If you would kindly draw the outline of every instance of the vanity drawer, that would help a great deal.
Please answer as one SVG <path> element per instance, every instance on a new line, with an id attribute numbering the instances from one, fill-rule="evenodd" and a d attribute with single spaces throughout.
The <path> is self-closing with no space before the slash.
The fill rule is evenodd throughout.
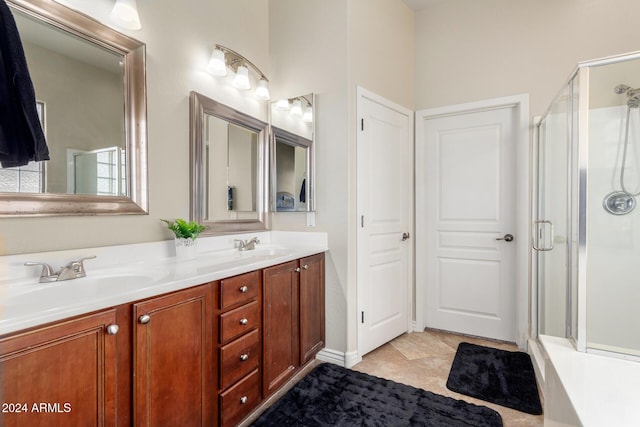
<path id="1" fill-rule="evenodd" d="M 231 385 L 253 370 L 258 368 L 260 351 L 259 340 L 259 330 L 254 331 L 220 348 L 220 389 L 224 389 Z"/>
<path id="2" fill-rule="evenodd" d="M 220 395 L 220 404 L 221 426 L 231 426 L 235 425 L 251 411 L 255 408 L 259 401 L 261 393 L 260 390 L 260 378 L 257 368 L 241 381 Z"/>
<path id="3" fill-rule="evenodd" d="M 259 327 L 260 321 L 260 307 L 257 301 L 254 301 L 250 303 L 220 315 L 220 342 L 223 344 L 251 330 Z"/>
<path id="4" fill-rule="evenodd" d="M 257 297 L 259 291 L 260 275 L 260 270 L 251 272 L 226 279 L 220 281 L 220 309 L 224 309 L 238 304 L 243 302 L 247 302 L 252 299 Z"/>

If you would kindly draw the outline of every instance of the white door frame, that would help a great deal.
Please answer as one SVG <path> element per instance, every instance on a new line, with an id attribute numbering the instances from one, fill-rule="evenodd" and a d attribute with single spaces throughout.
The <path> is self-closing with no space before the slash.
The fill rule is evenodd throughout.
<path id="1" fill-rule="evenodd" d="M 357 126 L 360 126 L 362 115 L 362 101 L 366 99 L 406 115 L 409 121 L 407 148 L 408 164 L 414 166 L 414 172 L 409 180 L 409 193 L 407 211 L 407 224 L 409 228 L 410 237 L 407 249 L 407 303 L 408 317 L 407 332 L 414 332 L 414 322 L 413 303 L 415 295 L 415 274 L 414 265 L 415 243 L 415 226 L 414 222 L 415 204 L 414 196 L 415 180 L 415 140 L 414 115 L 413 111 L 359 86 L 356 86 L 356 108 Z M 363 286 L 358 276 L 356 282 L 356 296 L 357 300 L 356 309 L 361 307 L 360 297 Z M 363 249 L 356 239 L 356 264 L 361 258 L 361 251 L 366 251 L 367 247 Z M 357 361 L 361 360 L 362 354 L 359 337 L 356 335 L 357 347 Z M 356 132 L 356 147 L 360 147 L 363 143 L 363 136 L 360 132 Z M 356 316 L 356 334 L 358 334 L 360 318 L 358 312 Z M 360 179 L 356 170 L 356 181 Z M 357 150 L 358 157 L 363 153 Z M 356 188 L 361 186 L 357 181 Z M 356 215 L 359 221 L 360 216 Z"/>
<path id="2" fill-rule="evenodd" d="M 516 127 L 517 140 L 516 155 L 516 235 L 520 237 L 516 241 L 516 289 L 515 293 L 516 327 L 516 342 L 519 348 L 525 349 L 529 335 L 530 303 L 530 272 L 531 267 L 530 244 L 530 208 L 531 194 L 530 163 L 531 156 L 530 143 L 529 94 L 511 96 L 417 111 L 415 122 L 415 160 L 416 206 L 420 205 L 417 200 L 430 195 L 421 195 L 418 187 L 424 180 L 427 172 L 418 167 L 425 155 L 424 136 L 425 138 L 424 121 L 433 118 L 507 107 L 515 107 L 518 120 Z M 423 330 L 426 325 L 426 289 L 424 263 L 416 261 L 416 330 Z M 426 234 L 421 223 L 416 222 L 415 256 L 424 256 L 427 247 L 422 237 Z"/>

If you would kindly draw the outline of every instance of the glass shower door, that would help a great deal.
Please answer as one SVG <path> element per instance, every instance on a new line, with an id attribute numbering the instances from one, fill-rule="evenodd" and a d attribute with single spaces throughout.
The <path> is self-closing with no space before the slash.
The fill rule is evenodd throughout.
<path id="1" fill-rule="evenodd" d="M 574 85 L 573 80 L 556 99 L 552 106 L 538 126 L 537 151 L 537 202 L 533 227 L 533 245 L 537 266 L 538 334 L 565 337 L 571 336 L 571 280 L 570 261 L 572 254 L 571 196 L 572 180 L 572 142 L 573 138 L 572 123 L 574 119 Z"/>

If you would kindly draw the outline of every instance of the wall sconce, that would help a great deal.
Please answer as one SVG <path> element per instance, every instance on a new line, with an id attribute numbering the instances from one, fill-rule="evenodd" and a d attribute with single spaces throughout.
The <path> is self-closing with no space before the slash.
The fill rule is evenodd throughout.
<path id="1" fill-rule="evenodd" d="M 116 1 L 111 13 L 117 24 L 125 28 L 133 30 L 139 30 L 142 28 L 137 7 L 136 0 L 116 0 Z"/>
<path id="2" fill-rule="evenodd" d="M 300 118 L 306 123 L 311 123 L 313 120 L 313 108 L 311 102 L 304 96 L 294 98 L 290 99 L 281 99 L 276 102 L 275 107 L 277 110 L 284 111 L 289 111 L 289 114 L 294 117 Z"/>
<path id="3" fill-rule="evenodd" d="M 231 69 L 236 73 L 232 83 L 237 89 L 247 90 L 251 88 L 251 84 L 249 78 L 249 67 L 260 76 L 255 92 L 256 97 L 261 100 L 270 100 L 268 84 L 268 79 L 260 69 L 243 56 L 232 50 L 221 45 L 216 44 L 212 52 L 210 60 L 207 67 L 207 71 L 216 76 L 227 76 L 227 68 Z"/>

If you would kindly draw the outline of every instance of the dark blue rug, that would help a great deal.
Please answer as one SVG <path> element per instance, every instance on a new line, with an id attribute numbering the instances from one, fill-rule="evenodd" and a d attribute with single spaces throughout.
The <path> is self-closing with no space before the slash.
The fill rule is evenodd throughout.
<path id="1" fill-rule="evenodd" d="M 534 369 L 530 357 L 527 353 L 517 351 L 513 352 L 467 343 L 460 343 L 455 356 L 447 382 L 447 388 L 453 391 L 527 413 L 535 415 L 543 414 L 538 392 Z"/>
<path id="2" fill-rule="evenodd" d="M 369 426 L 392 427 L 415 426 L 474 426 L 501 427 L 502 422 L 501 416 L 494 410 L 419 389 L 326 363 L 318 366 L 298 383 L 254 422 L 252 426 L 271 426 L 275 427 L 296 426 Z"/>

